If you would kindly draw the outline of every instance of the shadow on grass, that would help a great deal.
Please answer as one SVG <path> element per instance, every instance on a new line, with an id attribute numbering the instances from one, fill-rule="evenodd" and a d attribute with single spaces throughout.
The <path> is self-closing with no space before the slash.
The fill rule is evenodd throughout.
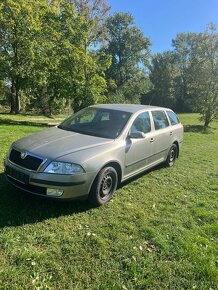
<path id="1" fill-rule="evenodd" d="M 9 183 L 2 172 L 0 175 L 0 191 L 1 195 L 0 202 L 0 228 L 6 227 L 19 226 L 26 224 L 31 224 L 39 222 L 51 218 L 56 218 L 60 216 L 70 215 L 91 210 L 93 207 L 88 201 L 84 201 L 80 200 L 76 201 L 68 201 L 64 202 L 56 201 L 45 199 L 26 193 L 23 191 L 16 188 Z M 137 180 L 149 172 L 162 169 L 165 165 L 161 164 L 154 168 L 143 172 L 131 178 L 119 185 L 119 188 L 122 188 L 126 186 L 130 183 Z"/>
<path id="2" fill-rule="evenodd" d="M 33 122 L 29 121 L 14 120 L 8 119 L 1 119 L 0 117 L 0 125 L 10 126 L 13 125 L 31 126 L 42 127 L 49 127 L 54 125 L 48 125 L 50 124 L 34 121 Z"/>
<path id="3" fill-rule="evenodd" d="M 210 134 L 214 132 L 212 131 L 216 129 L 211 128 L 208 128 L 202 125 L 184 125 L 184 131 L 186 132 L 199 133 L 206 134 Z"/>
<path id="4" fill-rule="evenodd" d="M 35 113 L 22 113 L 16 114 L 8 112 L 0 112 L 0 116 L 3 115 L 20 116 L 18 117 L 22 118 L 22 116 L 28 117 L 32 117 L 36 116 L 34 117 L 39 117 L 39 114 Z M 41 116 L 47 118 L 51 119 L 54 119 L 54 117 L 50 115 L 43 115 Z"/>
<path id="5" fill-rule="evenodd" d="M 6 227 L 17 226 L 36 223 L 50 218 L 56 218 L 60 216 L 70 215 L 90 210 L 93 207 L 86 201 L 74 201 L 62 202 L 54 201 L 43 199 L 36 197 L 17 189 L 8 183 L 3 173 L 0 173 L 0 191 L 1 195 L 0 202 L 0 228 Z"/>

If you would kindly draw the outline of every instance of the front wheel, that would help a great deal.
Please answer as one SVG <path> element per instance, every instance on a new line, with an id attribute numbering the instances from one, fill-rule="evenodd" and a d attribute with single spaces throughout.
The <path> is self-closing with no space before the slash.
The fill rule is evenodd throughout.
<path id="1" fill-rule="evenodd" d="M 97 206 L 103 205 L 104 204 L 110 200 L 113 196 L 113 195 L 116 190 L 118 182 L 118 178 L 117 171 L 112 167 L 105 167 L 100 171 L 93 184 L 89 195 L 89 201 L 93 204 Z"/>
<path id="2" fill-rule="evenodd" d="M 169 166 L 170 167 L 174 165 L 176 161 L 176 159 L 178 155 L 178 149 L 176 144 L 173 144 L 170 149 L 168 154 L 166 162 L 166 166 Z"/>

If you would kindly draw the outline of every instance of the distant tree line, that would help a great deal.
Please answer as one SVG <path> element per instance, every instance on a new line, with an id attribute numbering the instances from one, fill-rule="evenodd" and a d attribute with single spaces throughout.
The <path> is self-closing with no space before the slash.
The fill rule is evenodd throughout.
<path id="1" fill-rule="evenodd" d="M 1 0 L 0 5 L 0 104 L 8 106 L 11 112 L 16 114 L 27 111 L 34 111 L 49 115 L 65 111 L 70 107 L 75 112 L 82 108 L 95 103 L 139 103 L 166 106 L 180 112 L 187 112 L 192 111 L 200 113 L 206 127 L 218 115 L 218 35 L 213 24 L 208 25 L 207 30 L 201 33 L 179 33 L 172 42 L 173 50 L 152 55 L 150 51 L 151 41 L 135 26 L 133 17 L 128 13 L 120 13 L 110 14 L 110 7 L 105 0 Z"/>
<path id="2" fill-rule="evenodd" d="M 206 31 L 202 33 L 180 33 L 172 42 L 173 50 L 158 54 L 152 57 L 152 62 L 149 76 L 153 86 L 153 88 L 142 97 L 142 102 L 158 105 L 168 106 L 180 112 L 185 112 L 192 111 L 200 113 L 205 126 L 208 126 L 213 119 L 218 117 L 218 35 L 215 27 L 213 24 L 209 24 Z"/>

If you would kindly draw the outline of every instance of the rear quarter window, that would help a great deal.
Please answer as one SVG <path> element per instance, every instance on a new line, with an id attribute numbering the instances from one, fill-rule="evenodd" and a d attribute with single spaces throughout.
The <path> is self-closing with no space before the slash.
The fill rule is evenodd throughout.
<path id="1" fill-rule="evenodd" d="M 175 125 L 180 123 L 179 119 L 178 118 L 175 113 L 171 111 L 168 111 L 166 112 L 169 118 L 171 125 Z"/>

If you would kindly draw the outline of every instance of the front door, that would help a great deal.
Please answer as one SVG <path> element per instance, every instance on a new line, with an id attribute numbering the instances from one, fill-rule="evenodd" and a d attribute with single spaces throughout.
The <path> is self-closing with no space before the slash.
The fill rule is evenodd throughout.
<path id="1" fill-rule="evenodd" d="M 138 115 L 133 122 L 129 132 L 129 135 L 126 140 L 125 157 L 125 174 L 124 178 L 130 177 L 130 176 L 135 174 L 148 167 L 151 162 L 151 156 L 153 155 L 153 151 L 154 131 L 151 130 L 151 124 L 149 112 L 143 112 Z M 144 137 L 138 138 L 131 138 L 134 134 L 131 133 L 137 133 L 138 131 L 144 133 Z"/>

